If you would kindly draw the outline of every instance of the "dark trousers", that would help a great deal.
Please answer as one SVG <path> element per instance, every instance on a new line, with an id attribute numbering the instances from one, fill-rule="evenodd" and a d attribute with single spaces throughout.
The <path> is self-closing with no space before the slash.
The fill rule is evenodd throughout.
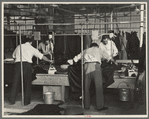
<path id="1" fill-rule="evenodd" d="M 32 73 L 32 67 L 31 63 L 25 62 L 22 63 L 23 65 L 23 76 L 24 92 L 24 104 L 26 105 L 30 103 L 31 97 L 31 89 Z M 15 63 L 14 72 L 13 81 L 11 90 L 9 99 L 10 103 L 14 104 L 16 99 L 16 97 L 18 93 L 19 89 L 21 86 L 21 64 L 20 62 L 16 62 L 18 63 Z"/>
<path id="2" fill-rule="evenodd" d="M 101 68 L 99 63 L 85 63 L 84 66 L 84 82 L 83 80 L 84 84 L 84 108 L 90 108 L 90 87 L 91 81 L 94 81 L 95 86 L 96 102 L 97 109 L 100 109 L 104 107 L 104 98 L 103 94 L 102 79 Z"/>

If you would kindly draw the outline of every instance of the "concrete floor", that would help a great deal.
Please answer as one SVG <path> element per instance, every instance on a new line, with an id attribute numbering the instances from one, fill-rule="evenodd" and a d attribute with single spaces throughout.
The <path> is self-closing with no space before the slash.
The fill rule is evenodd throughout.
<path id="1" fill-rule="evenodd" d="M 92 115 L 102 116 L 113 115 L 118 115 L 122 116 L 129 115 L 142 115 L 142 116 L 146 115 L 146 106 L 147 105 L 143 104 L 139 106 L 138 105 L 137 101 L 132 102 L 128 101 L 119 101 L 118 92 L 118 90 L 114 89 L 106 89 L 105 94 L 104 92 L 105 98 L 105 107 L 106 105 L 109 109 L 102 111 L 97 111 L 96 108 L 95 100 L 95 96 L 92 97 L 91 105 L 89 110 L 83 109 L 81 105 L 82 103 L 82 101 L 81 100 L 77 100 L 77 101 L 70 98 L 69 98 L 67 102 L 63 104 L 61 104 L 61 101 L 54 101 L 54 104 L 59 104 L 59 105 L 66 110 L 63 112 L 62 111 L 62 115 L 78 115 L 78 117 L 81 117 L 81 115 L 84 115 L 84 117 L 89 117 Z M 9 91 L 10 90 L 9 87 L 5 88 L 3 108 L 3 116 L 12 116 L 11 113 L 21 113 L 29 110 L 33 108 L 38 104 L 44 104 L 44 102 L 42 92 L 42 87 L 38 86 L 39 87 L 34 87 L 32 91 L 32 97 L 31 104 L 24 106 L 21 105 L 21 94 L 20 92 L 17 96 L 16 102 L 14 105 L 10 105 L 7 99 L 8 99 Z"/>

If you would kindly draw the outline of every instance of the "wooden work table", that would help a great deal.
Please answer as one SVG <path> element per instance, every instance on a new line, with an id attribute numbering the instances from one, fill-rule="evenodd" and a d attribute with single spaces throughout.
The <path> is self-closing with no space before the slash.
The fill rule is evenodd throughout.
<path id="1" fill-rule="evenodd" d="M 48 74 L 38 74 L 36 75 L 37 79 L 32 82 L 33 85 L 43 85 L 43 95 L 44 93 L 45 92 L 50 91 L 55 92 L 55 100 L 61 100 L 65 102 L 65 100 L 68 95 L 68 92 L 69 88 L 67 91 L 67 89 L 69 85 L 68 75 L 66 74 L 52 74 L 54 75 Z M 114 77 L 115 82 L 109 86 L 107 87 L 110 88 L 121 88 L 121 86 L 118 87 L 119 83 L 124 82 L 128 83 L 130 87 L 131 91 L 131 101 L 134 101 L 134 91 L 135 87 L 136 77 L 124 77 L 122 78 L 118 77 Z"/>
<path id="2" fill-rule="evenodd" d="M 69 91 L 68 93 L 68 88 L 69 84 L 68 75 L 66 74 L 52 74 L 54 75 L 48 74 L 38 74 L 36 75 L 37 79 L 33 81 L 32 82 L 33 85 L 43 85 L 43 94 L 48 91 L 56 92 L 55 93 L 55 100 L 61 100 L 65 102 L 66 98 L 67 100 L 68 95 Z"/>

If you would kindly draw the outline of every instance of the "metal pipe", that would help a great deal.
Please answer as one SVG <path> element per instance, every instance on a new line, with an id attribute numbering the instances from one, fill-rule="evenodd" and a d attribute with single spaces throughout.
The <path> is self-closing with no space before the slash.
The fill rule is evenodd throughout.
<path id="1" fill-rule="evenodd" d="M 67 36 L 72 35 L 80 36 L 82 34 L 55 34 L 55 36 L 65 36 L 63 35 Z M 98 36 L 105 35 L 109 35 L 109 33 L 103 33 Z M 85 34 L 81 33 L 84 35 L 92 35 L 90 34 Z"/>
<path id="2" fill-rule="evenodd" d="M 113 22 L 113 10 L 111 13 L 111 23 Z M 112 31 L 113 27 L 113 24 L 111 24 L 111 29 Z"/>
<path id="3" fill-rule="evenodd" d="M 84 60 L 83 55 L 83 25 L 81 25 L 81 70 L 82 78 L 81 76 L 82 82 L 82 108 L 84 108 L 84 87 L 83 89 L 84 85 L 83 84 L 84 80 L 83 77 L 84 79 L 83 74 L 83 62 L 84 64 L 83 58 Z"/>
<path id="4" fill-rule="evenodd" d="M 40 24 L 18 24 L 21 26 L 25 25 L 29 26 L 36 25 L 34 26 L 43 25 L 41 26 L 46 25 L 84 25 L 89 24 L 87 25 L 92 25 L 97 24 L 95 25 L 104 24 L 123 24 L 136 23 L 142 23 L 140 22 L 144 23 L 144 21 L 124 21 L 120 22 L 109 22 L 95 23 L 80 23 L 82 24 L 78 23 L 54 23 Z M 17 26 L 15 25 L 8 25 L 11 26 Z"/>
<path id="5" fill-rule="evenodd" d="M 65 35 L 67 36 L 72 35 L 76 35 L 74 36 L 82 35 L 80 34 L 55 34 L 55 36 L 65 36 Z M 90 34 L 82 34 L 84 35 L 92 35 Z"/>
<path id="6" fill-rule="evenodd" d="M 105 34 L 107 31 L 107 24 L 104 24 L 105 30 Z M 104 22 L 107 23 L 106 18 L 106 11 L 104 10 L 105 11 L 105 15 Z"/>
<path id="7" fill-rule="evenodd" d="M 18 44 L 18 36 L 16 32 L 16 47 Z"/>
<path id="8" fill-rule="evenodd" d="M 143 41 L 143 35 L 144 31 L 143 26 L 144 28 L 144 23 L 142 22 L 140 22 L 140 47 L 142 47 Z M 140 21 L 144 21 L 144 5 L 141 5 L 140 17 Z"/>
<path id="9" fill-rule="evenodd" d="M 22 106 L 24 106 L 24 90 L 23 77 L 23 70 L 22 57 L 22 51 L 21 42 L 22 44 L 21 39 L 21 29 L 19 25 L 19 32 L 20 46 L 20 56 L 21 70 L 21 80 L 22 94 Z"/>
<path id="10" fill-rule="evenodd" d="M 112 38 L 111 40 L 111 56 L 113 59 L 113 51 L 112 42 Z M 111 23 L 113 22 L 113 10 L 111 13 Z M 112 31 L 113 29 L 113 24 L 111 24 L 111 28 Z"/>
<path id="11" fill-rule="evenodd" d="M 70 16 L 65 16 L 65 19 L 74 19 L 74 18 L 77 19 L 84 19 L 84 17 L 78 16 L 73 16 L 70 18 Z M 57 19 L 48 20 L 51 21 L 57 21 L 63 19 L 61 18 L 55 18 Z M 20 15 L 23 17 L 30 17 L 30 15 Z M 97 18 L 104 18 L 105 16 L 97 16 Z M 16 21 L 21 20 L 26 20 L 24 19 L 15 19 Z M 36 20 L 33 18 L 34 19 L 29 18 L 31 19 L 25 19 L 28 20 Z M 106 16 L 108 18 L 110 17 L 110 14 Z M 119 18 L 121 17 L 125 17 L 120 15 L 119 14 Z M 37 15 L 33 16 L 32 14 L 32 17 L 37 17 Z M 137 15 L 131 15 L 135 17 L 135 16 L 139 16 Z M 87 16 L 90 18 L 92 18 L 92 16 Z M 17 16 L 21 16 L 19 15 L 14 15 Z M 6 23 L 7 23 L 7 21 L 3 22 Z M 144 11 L 146 11 L 145 9 Z M 12 23 L 11 21 L 10 23 Z M 129 16 L 129 13 L 128 14 Z M 12 16 L 13 16 L 13 15 L 12 14 Z"/>
<path id="12" fill-rule="evenodd" d="M 16 34 L 4 34 L 4 36 L 16 36 Z"/>
<path id="13" fill-rule="evenodd" d="M 54 51 L 53 50 L 54 50 L 54 46 L 55 46 L 55 37 L 54 36 L 55 36 L 55 33 L 54 32 L 52 32 L 52 39 L 53 39 L 53 50 L 52 50 L 52 53 L 54 53 Z M 51 58 L 51 60 L 55 61 L 55 57 L 54 57 L 54 54 L 53 54 L 53 57 Z M 55 63 L 55 62 L 52 62 Z M 53 59 L 52 59 L 53 58 Z"/>
<path id="14" fill-rule="evenodd" d="M 68 35 L 66 36 L 71 35 L 77 35 L 75 36 L 80 35 L 82 34 L 55 34 L 55 36 L 61 36 Z M 16 34 L 4 34 L 4 36 L 16 36 Z M 135 27 L 130 27 L 133 29 L 139 29 L 141 28 Z M 46 36 L 48 34 L 41 34 L 41 36 Z M 87 33 L 83 34 L 84 35 L 92 35 L 89 33 L 85 34 Z M 121 27 L 121 29 L 128 29 L 130 28 L 125 28 Z M 85 29 L 88 30 L 94 30 L 91 28 L 89 29 Z M 74 30 L 80 30 L 78 29 L 71 29 Z M 99 29 L 104 29 L 105 28 L 101 28 Z M 143 27 L 146 28 L 146 26 Z M 97 29 L 98 31 L 98 28 L 96 28 Z M 116 29 L 115 27 L 114 29 Z M 70 29 L 69 30 L 70 32 Z M 22 30 L 21 29 L 21 31 L 22 31 Z"/>
<path id="15" fill-rule="evenodd" d="M 37 50 L 38 48 L 38 40 L 36 40 L 37 45 L 36 43 L 37 46 Z M 39 63 L 39 61 L 37 57 L 37 66 Z"/>
<path id="16" fill-rule="evenodd" d="M 86 15 L 75 12 L 68 10 L 57 7 L 54 8 L 60 10 L 71 13 L 72 14 L 79 14 L 85 17 L 86 17 Z"/>
<path id="17" fill-rule="evenodd" d="M 126 6 L 125 6 L 114 8 L 114 10 L 119 10 L 125 8 L 134 7 L 142 5 L 141 4 L 137 4 L 131 5 L 133 4 Z M 143 3 L 143 5 L 144 5 L 144 4 Z"/>
<path id="18" fill-rule="evenodd" d="M 131 10 L 130 12 L 130 22 L 131 20 Z M 131 30 L 131 23 L 130 25 L 130 32 Z"/>
<path id="19" fill-rule="evenodd" d="M 81 35 L 79 34 L 55 34 L 55 36 L 68 35 Z M 16 36 L 16 34 L 4 34 L 4 36 Z M 67 32 L 67 30 L 71 31 L 76 30 L 81 30 L 79 29 L 65 29 Z M 131 27 L 132 30 L 133 29 L 141 29 L 138 27 Z M 84 30 L 93 30 L 93 28 L 85 29 L 84 27 Z M 121 29 L 131 29 L 129 28 L 127 28 L 121 27 Z M 46 36 L 48 34 L 41 34 L 41 36 Z M 99 28 L 95 28 L 94 30 L 99 30 Z M 83 35 L 89 35 L 90 33 L 86 34 Z M 101 30 L 105 28 L 100 28 L 100 30 Z M 146 26 L 143 27 L 146 28 Z M 15 30 L 18 31 L 20 30 Z M 115 27 L 114 29 L 116 29 Z M 23 31 L 22 29 L 21 31 Z M 29 31 L 29 30 L 28 29 L 28 31 Z M 32 31 L 33 31 L 33 30 L 32 29 Z"/>

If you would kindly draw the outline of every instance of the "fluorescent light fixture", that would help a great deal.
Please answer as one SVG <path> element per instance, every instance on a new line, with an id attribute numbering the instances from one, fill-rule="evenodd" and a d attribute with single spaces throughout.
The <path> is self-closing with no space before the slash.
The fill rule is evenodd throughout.
<path id="1" fill-rule="evenodd" d="M 52 4 L 53 7 L 60 7 L 56 4 Z"/>

